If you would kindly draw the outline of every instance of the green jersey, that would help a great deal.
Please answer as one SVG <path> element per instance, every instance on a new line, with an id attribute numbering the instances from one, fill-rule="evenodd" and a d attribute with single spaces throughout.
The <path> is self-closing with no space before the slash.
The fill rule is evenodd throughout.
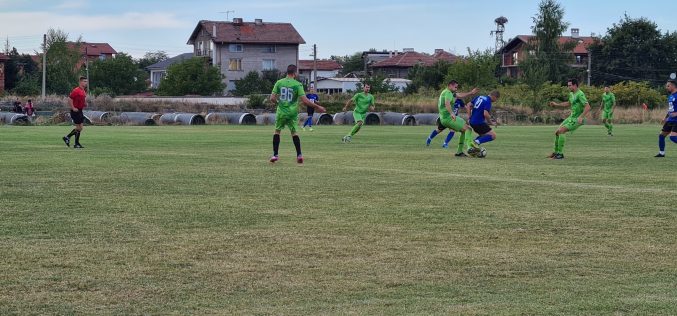
<path id="1" fill-rule="evenodd" d="M 571 113 L 570 117 L 577 118 L 583 113 L 585 106 L 588 102 L 586 97 L 582 90 L 578 89 L 575 93 L 571 92 L 569 96 L 569 102 L 571 106 Z"/>
<path id="2" fill-rule="evenodd" d="M 375 100 L 372 94 L 362 92 L 355 94 L 351 100 L 355 103 L 355 107 L 354 112 L 362 113 L 363 114 L 367 112 L 369 108 L 369 107 L 374 105 Z"/>
<path id="3" fill-rule="evenodd" d="M 449 101 L 451 108 L 455 102 L 456 98 L 455 94 L 447 88 L 445 89 L 444 89 L 440 95 L 438 103 L 438 108 L 441 120 L 447 119 L 451 119 L 451 115 L 449 111 L 447 110 L 446 106 L 446 102 Z"/>
<path id="4" fill-rule="evenodd" d="M 607 93 L 605 92 L 602 97 L 603 103 L 603 110 L 610 113 L 613 106 L 615 103 L 615 95 L 612 93 L 611 92 Z"/>
<path id="5" fill-rule="evenodd" d="M 278 95 L 277 109 L 277 113 L 288 115 L 286 114 L 296 115 L 298 114 L 299 98 L 306 95 L 305 94 L 302 84 L 293 78 L 284 78 L 277 81 L 274 86 L 272 93 Z"/>

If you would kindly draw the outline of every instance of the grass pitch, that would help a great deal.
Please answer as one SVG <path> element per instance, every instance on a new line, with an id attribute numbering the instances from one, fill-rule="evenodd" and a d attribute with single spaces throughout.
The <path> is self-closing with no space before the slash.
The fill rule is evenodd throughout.
<path id="1" fill-rule="evenodd" d="M 70 127 L 0 127 L 0 315 L 11 314 L 571 314 L 677 314 L 677 171 L 677 146 L 669 142 L 667 159 L 655 159 L 658 126 L 616 126 L 615 137 L 607 137 L 603 126 L 584 126 L 568 138 L 563 162 L 544 158 L 551 152 L 555 127 L 498 127 L 498 140 L 487 145 L 487 159 L 453 158 L 454 151 L 439 148 L 446 133 L 437 137 L 429 149 L 423 144 L 432 127 L 364 127 L 349 145 L 339 142 L 350 126 L 320 126 L 313 132 L 300 132 L 306 163 L 297 167 L 291 137 L 283 133 L 279 163 L 272 165 L 266 162 L 271 153 L 272 127 L 226 126 L 173 127 L 87 127 L 82 138 L 85 150 L 67 149 L 60 139 Z"/>

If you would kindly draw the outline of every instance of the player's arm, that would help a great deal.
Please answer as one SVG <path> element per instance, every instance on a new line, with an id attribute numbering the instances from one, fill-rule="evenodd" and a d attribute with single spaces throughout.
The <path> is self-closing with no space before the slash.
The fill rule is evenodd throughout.
<path id="1" fill-rule="evenodd" d="M 613 98 L 613 102 L 611 110 L 611 112 L 612 114 L 615 110 L 616 104 L 616 100 L 614 96 Z"/>
<path id="2" fill-rule="evenodd" d="M 80 111 L 74 106 L 72 95 L 70 96 L 69 97 L 69 104 L 72 111 L 76 112 Z"/>
<path id="3" fill-rule="evenodd" d="M 557 102 L 551 101 L 550 103 L 549 101 L 549 106 L 554 107 L 566 107 L 570 106 L 570 103 L 568 101 L 562 102 Z"/>
<path id="4" fill-rule="evenodd" d="M 352 98 L 348 100 L 345 104 L 343 108 L 343 111 L 346 112 L 348 108 L 351 104 L 353 102 L 353 98 Z"/>
<path id="5" fill-rule="evenodd" d="M 445 98 L 445 106 L 450 115 L 452 120 L 456 120 L 456 116 L 455 116 L 451 106 L 451 100 L 449 98 Z"/>
<path id="6" fill-rule="evenodd" d="M 585 105 L 583 113 L 579 116 L 578 121 L 579 124 L 581 124 L 583 119 L 586 118 L 587 118 L 588 114 L 589 113 L 591 108 L 590 104 L 586 102 Z"/>
<path id="7" fill-rule="evenodd" d="M 370 110 L 370 111 L 374 112 L 372 111 L 375 111 L 375 98 L 372 97 L 371 99 Z"/>
<path id="8" fill-rule="evenodd" d="M 472 104 L 472 102 L 468 102 L 467 104 L 466 102 L 465 108 L 466 106 L 466 111 L 468 116 L 468 120 L 471 116 L 473 107 Z"/>
<path id="9" fill-rule="evenodd" d="M 271 93 L 270 100 L 272 105 L 277 106 L 279 91 L 280 93 L 280 88 L 277 82 L 275 84 Z"/>
<path id="10" fill-rule="evenodd" d="M 304 95 L 302 95 L 300 99 L 303 104 L 309 107 L 311 107 L 315 108 L 318 112 L 322 113 L 326 112 L 326 109 L 318 104 L 317 104 L 313 102 Z"/>
<path id="11" fill-rule="evenodd" d="M 462 99 L 474 96 L 475 95 L 479 92 L 479 90 L 478 88 L 474 88 L 474 89 L 468 92 L 462 93 L 457 93 L 456 96 L 458 98 L 462 98 Z"/>
<path id="12" fill-rule="evenodd" d="M 484 117 L 486 121 L 492 123 L 490 122 L 494 122 L 489 112 L 490 111 L 484 110 Z"/>

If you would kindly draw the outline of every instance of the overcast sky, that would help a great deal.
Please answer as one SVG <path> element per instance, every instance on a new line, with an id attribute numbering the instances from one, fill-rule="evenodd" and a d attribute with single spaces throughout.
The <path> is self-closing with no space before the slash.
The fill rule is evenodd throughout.
<path id="1" fill-rule="evenodd" d="M 459 54 L 466 54 L 468 46 L 474 50 L 494 47 L 494 40 L 489 31 L 495 28 L 494 19 L 500 16 L 508 17 L 505 35 L 506 40 L 518 35 L 531 33 L 532 17 L 537 13 L 538 1 L 477 0 L 473 1 L 435 0 L 343 0 L 339 1 L 279 0 L 222 1 L 208 0 L 184 1 L 158 0 L 128 0 L 106 1 L 80 0 L 0 0 L 0 37 L 3 43 L 7 40 L 21 52 L 30 53 L 39 49 L 43 34 L 50 28 L 65 30 L 74 39 L 80 36 L 87 42 L 106 42 L 119 52 L 125 52 L 140 58 L 145 52 L 163 50 L 171 56 L 192 51 L 186 42 L 199 20 L 230 20 L 238 16 L 249 22 L 259 18 L 271 22 L 291 22 L 308 44 L 301 46 L 301 59 L 309 59 L 312 44 L 318 44 L 318 57 L 325 58 L 334 55 L 345 55 L 372 48 L 394 50 L 413 48 L 421 52 L 432 53 L 437 47 Z M 656 22 L 661 31 L 677 31 L 677 1 L 604 1 L 564 0 L 559 1 L 565 9 L 565 19 L 573 27 L 580 28 L 581 35 L 604 34 L 607 28 L 620 20 L 625 13 L 632 17 L 646 17 Z"/>

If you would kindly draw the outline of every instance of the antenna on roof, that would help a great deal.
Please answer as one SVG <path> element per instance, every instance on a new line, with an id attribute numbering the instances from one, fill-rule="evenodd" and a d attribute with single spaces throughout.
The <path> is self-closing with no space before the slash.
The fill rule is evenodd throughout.
<path id="1" fill-rule="evenodd" d="M 229 14 L 231 13 L 235 13 L 235 11 L 233 10 L 226 10 L 228 11 L 217 12 L 219 13 L 226 14 L 226 21 L 230 20 L 229 19 Z"/>
<path id="2" fill-rule="evenodd" d="M 496 35 L 495 50 L 496 52 L 500 50 L 505 44 L 504 40 L 503 39 L 503 34 L 505 30 L 505 25 L 508 21 L 507 17 L 501 16 L 493 20 L 496 24 L 496 30 L 491 31 L 489 35 Z"/>

